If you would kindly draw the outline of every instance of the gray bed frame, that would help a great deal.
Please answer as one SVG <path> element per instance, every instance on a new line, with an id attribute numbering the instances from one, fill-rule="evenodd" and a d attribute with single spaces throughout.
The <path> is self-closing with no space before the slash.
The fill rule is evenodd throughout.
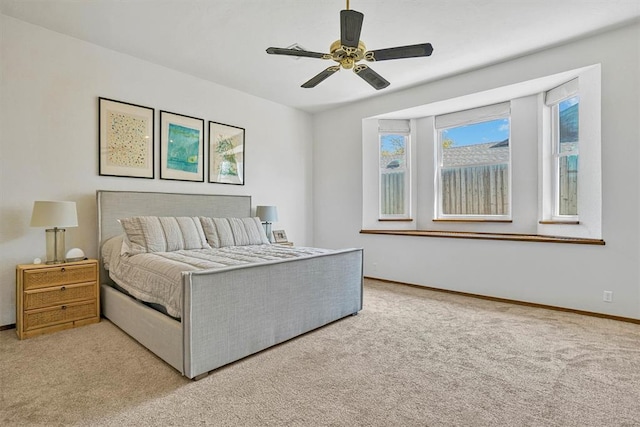
<path id="1" fill-rule="evenodd" d="M 363 278 L 362 261 L 362 249 L 347 249 L 311 258 L 296 259 L 255 265 L 184 273 L 182 277 L 183 310 L 181 320 L 176 320 L 116 290 L 101 264 L 101 309 L 104 316 L 188 378 L 198 379 L 215 369 L 347 316 L 355 314 L 362 309 Z M 103 243 L 110 238 L 123 233 L 117 219 L 139 215 L 172 216 L 251 217 L 251 196 L 180 194 L 97 190 L 99 254 Z"/>

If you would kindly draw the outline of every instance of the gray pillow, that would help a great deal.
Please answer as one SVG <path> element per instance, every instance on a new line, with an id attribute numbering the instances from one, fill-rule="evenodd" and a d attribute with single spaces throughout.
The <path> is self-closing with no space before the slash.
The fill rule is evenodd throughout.
<path id="1" fill-rule="evenodd" d="M 259 218 L 255 217 L 251 218 L 215 218 L 199 217 L 207 240 L 210 245 L 215 248 L 230 246 L 237 246 L 252 245 L 269 244 L 268 240 Z"/>
<path id="2" fill-rule="evenodd" d="M 210 249 L 200 221 L 197 217 L 172 217 L 138 216 L 119 220 L 123 227 L 130 244 L 130 254 L 153 252 L 166 252 L 187 249 Z"/>

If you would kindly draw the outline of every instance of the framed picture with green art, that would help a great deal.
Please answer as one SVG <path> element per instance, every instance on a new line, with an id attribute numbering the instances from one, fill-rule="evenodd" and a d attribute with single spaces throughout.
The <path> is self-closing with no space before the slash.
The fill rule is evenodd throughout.
<path id="1" fill-rule="evenodd" d="M 209 121 L 209 182 L 227 184 L 244 185 L 244 162 L 245 140 L 245 129 L 238 127 Z"/>
<path id="2" fill-rule="evenodd" d="M 99 175 L 106 176 L 132 177 L 154 179 L 154 109 L 147 107 L 100 97 L 99 99 Z"/>
<path id="3" fill-rule="evenodd" d="M 160 179 L 204 182 L 204 120 L 192 117 L 160 110 Z"/>

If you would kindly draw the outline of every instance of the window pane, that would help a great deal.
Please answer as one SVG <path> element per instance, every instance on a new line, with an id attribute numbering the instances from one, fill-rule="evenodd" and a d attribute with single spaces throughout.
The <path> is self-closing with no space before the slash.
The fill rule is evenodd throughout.
<path id="1" fill-rule="evenodd" d="M 407 142 L 408 138 L 404 135 L 398 134 L 382 134 L 380 137 L 380 212 L 381 216 L 408 215 L 408 185 L 407 181 L 408 177 L 407 162 Z"/>
<path id="2" fill-rule="evenodd" d="M 560 157 L 559 162 L 559 215 L 578 215 L 577 204 L 577 188 L 578 166 L 578 155 L 571 155 Z"/>
<path id="3" fill-rule="evenodd" d="M 557 147 L 559 155 L 558 161 L 557 182 L 558 193 L 557 206 L 558 215 L 577 215 L 578 158 L 579 134 L 579 97 L 576 96 L 563 101 L 558 104 L 558 114 L 559 142 Z"/>
<path id="4" fill-rule="evenodd" d="M 578 147 L 579 135 L 579 98 L 577 96 L 563 101 L 559 103 L 559 152 L 575 151 Z"/>
<path id="5" fill-rule="evenodd" d="M 505 118 L 446 129 L 440 132 L 440 141 L 442 145 L 441 172 L 441 189 L 442 213 L 446 215 L 509 215 L 509 165 L 510 161 L 509 144 L 509 119 Z"/>

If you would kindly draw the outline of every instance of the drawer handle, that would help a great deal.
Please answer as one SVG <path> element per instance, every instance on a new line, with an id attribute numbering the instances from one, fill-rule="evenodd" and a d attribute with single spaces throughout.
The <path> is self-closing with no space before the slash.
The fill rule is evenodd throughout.
<path id="1" fill-rule="evenodd" d="M 66 286 L 62 286 L 60 289 L 61 291 L 65 291 L 66 290 Z"/>
<path id="2" fill-rule="evenodd" d="M 61 269 L 61 272 L 65 272 L 66 270 L 63 266 Z"/>
<path id="3" fill-rule="evenodd" d="M 62 311 L 63 310 L 66 310 L 68 308 L 66 307 L 68 306 L 65 305 L 61 306 Z"/>

